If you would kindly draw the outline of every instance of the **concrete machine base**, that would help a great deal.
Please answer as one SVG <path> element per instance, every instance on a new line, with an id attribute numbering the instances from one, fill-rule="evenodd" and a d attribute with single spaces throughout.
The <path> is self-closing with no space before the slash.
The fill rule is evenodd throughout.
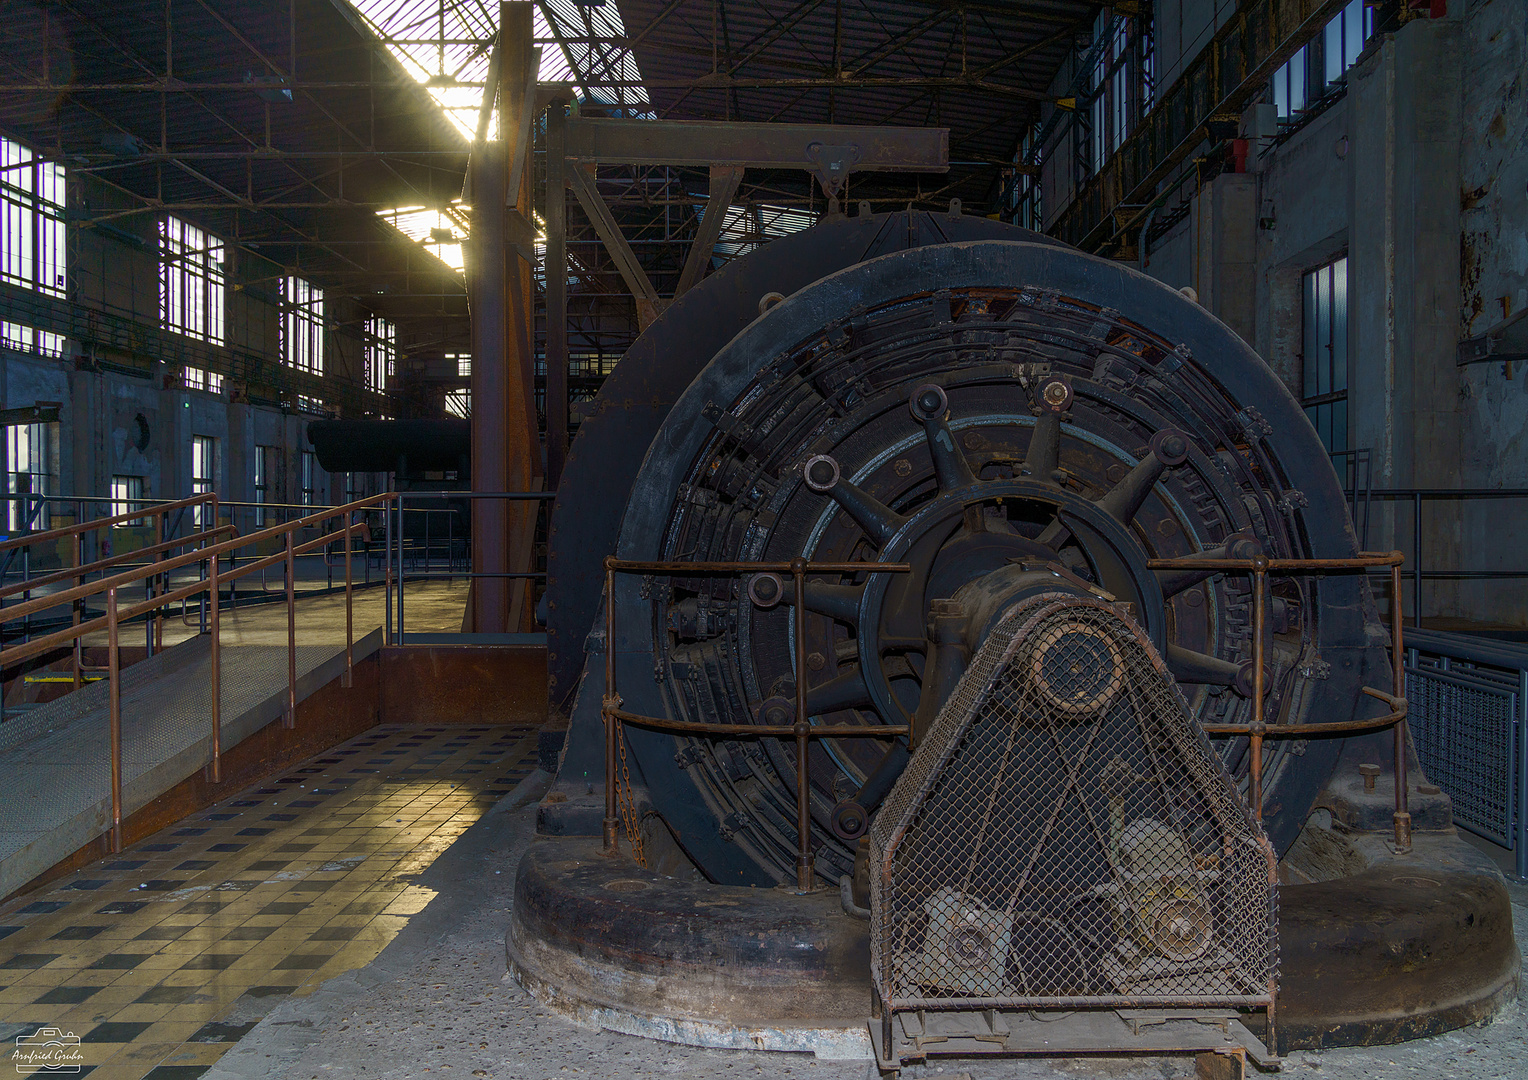
<path id="1" fill-rule="evenodd" d="M 505 941 L 509 970 L 541 1002 L 581 1024 L 695 1046 L 815 1052 L 820 1058 L 872 1058 L 868 923 L 845 913 L 837 890 L 797 896 L 793 891 L 727 887 L 672 877 L 641 868 L 625 855 L 605 856 L 596 837 L 540 837 L 533 842 L 518 869 L 513 916 Z M 1451 831 L 1419 835 L 1410 854 L 1372 856 L 1368 867 L 1345 878 L 1280 887 L 1280 988 L 1275 1051 L 1390 1043 L 1443 1032 L 1486 1019 L 1515 995 L 1520 971 L 1507 891 L 1498 870 Z M 1247 1024 L 1261 1038 L 1261 1017 L 1247 1015 Z"/>

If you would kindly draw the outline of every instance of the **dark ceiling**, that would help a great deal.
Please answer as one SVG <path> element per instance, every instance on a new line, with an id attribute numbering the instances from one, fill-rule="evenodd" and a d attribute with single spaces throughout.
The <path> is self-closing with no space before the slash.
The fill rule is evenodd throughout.
<path id="1" fill-rule="evenodd" d="M 170 0 L 151 3 L 102 0 L 0 0 L 0 128 L 116 190 L 83 220 L 148 233 L 148 215 L 171 210 L 277 265 L 300 270 L 332 294 L 350 294 L 397 322 L 407 348 L 441 349 L 464 344 L 466 304 L 461 278 L 375 216 L 376 209 L 404 206 L 444 207 L 459 193 L 469 144 L 374 36 L 346 0 Z M 959 196 L 970 212 L 998 211 L 1004 172 L 1026 127 L 1037 119 L 1057 70 L 1095 18 L 1100 5 L 1080 0 L 719 0 L 614 0 L 627 28 L 625 40 L 602 38 L 572 0 L 539 0 L 556 38 L 542 47 L 567 49 L 582 95 L 613 84 L 609 70 L 579 70 L 578 58 L 622 46 L 632 47 L 657 114 L 672 118 L 948 127 L 952 168 L 948 175 L 861 174 L 850 182 L 848 198 L 936 205 Z M 805 175 L 761 174 L 738 198 L 815 207 Z M 498 10 L 490 0 L 441 0 L 452 12 L 487 26 Z M 434 32 L 426 5 L 416 35 Z M 578 43 L 579 21 L 595 40 Z"/>
<path id="2" fill-rule="evenodd" d="M 957 0 L 753 0 L 743 3 L 702 0 L 619 0 L 618 4 L 657 114 L 672 118 L 948 127 L 952 170 L 947 177 L 860 177 L 849 197 L 931 195 L 933 200 L 960 196 L 970 210 L 996 212 L 1002 164 L 1012 162 L 1020 137 L 1039 117 L 1053 79 L 1080 34 L 1089 34 L 1100 4 L 1078 0 L 1016 0 L 1012 2 L 961 2 Z"/>

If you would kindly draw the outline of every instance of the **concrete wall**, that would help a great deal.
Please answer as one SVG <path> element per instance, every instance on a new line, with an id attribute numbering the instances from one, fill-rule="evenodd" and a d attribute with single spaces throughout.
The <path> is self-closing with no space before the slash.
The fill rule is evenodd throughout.
<path id="1" fill-rule="evenodd" d="M 1522 0 L 1458 0 L 1445 20 L 1413 20 L 1394 34 L 1375 39 L 1348 75 L 1347 95 L 1253 162 L 1247 174 L 1218 176 L 1187 196 L 1187 213 L 1150 246 L 1147 272 L 1176 287 L 1192 286 L 1205 305 L 1252 343 L 1297 396 L 1302 382 L 1302 274 L 1339 256 L 1348 256 L 1350 447 L 1371 449 L 1375 488 L 1528 487 L 1528 364 L 1514 364 L 1510 379 L 1501 363 L 1458 367 L 1458 343 L 1528 306 L 1528 50 Z M 1423 565 L 1431 569 L 1528 569 L 1520 537 L 1528 527 L 1528 499 L 1510 503 L 1430 502 L 1424 512 Z M 1430 582 L 1424 586 L 1423 612 L 1434 617 L 1528 626 L 1528 587 L 1521 583 Z M 1206 41 L 1220 17 L 1212 0 L 1164 0 L 1156 6 L 1158 71 L 1164 84 L 1175 76 L 1193 26 Z M 1413 522 L 1408 505 L 1375 513 L 1368 546 L 1412 551 Z M 1066 194 L 1046 191 L 1046 206 L 1059 209 Z"/>
<path id="2" fill-rule="evenodd" d="M 1156 85 L 1161 88 L 1169 87 L 1179 76 L 1185 64 L 1199 54 L 1215 33 L 1235 12 L 1238 0 L 1158 0 L 1153 6 L 1154 30 L 1154 51 L 1156 59 Z"/>

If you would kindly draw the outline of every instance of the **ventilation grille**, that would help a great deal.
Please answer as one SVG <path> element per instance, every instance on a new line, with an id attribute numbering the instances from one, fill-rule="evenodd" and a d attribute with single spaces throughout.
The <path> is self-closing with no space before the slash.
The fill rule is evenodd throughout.
<path id="1" fill-rule="evenodd" d="M 1130 621 L 1102 602 L 1052 595 L 1034 599 L 1002 623 L 984 644 L 880 812 L 871 830 L 872 969 L 877 991 L 888 1009 L 1182 1005 L 1257 1006 L 1271 1003 L 1276 975 L 1275 858 L 1266 837 L 1246 809 L 1151 644 Z"/>

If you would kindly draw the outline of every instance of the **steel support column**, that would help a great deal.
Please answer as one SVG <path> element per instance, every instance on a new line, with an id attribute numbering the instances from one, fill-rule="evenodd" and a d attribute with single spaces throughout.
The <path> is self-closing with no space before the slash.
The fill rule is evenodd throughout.
<path id="1" fill-rule="evenodd" d="M 546 472 L 548 488 L 556 490 L 568 447 L 567 256 L 565 153 L 565 111 L 562 101 L 553 101 L 547 112 L 547 171 L 545 213 L 547 237 L 544 268 L 547 325 L 545 403 L 546 427 Z"/>
<path id="2" fill-rule="evenodd" d="M 472 350 L 472 478 L 475 491 L 509 490 L 511 434 L 506 422 L 524 410 L 510 410 L 511 386 L 520 384 L 518 377 L 511 379 L 511 356 L 517 361 L 519 349 L 510 328 L 506 244 L 509 147 L 503 138 L 477 141 L 471 161 L 473 210 L 469 262 Z M 508 505 L 500 500 L 478 499 L 472 501 L 473 571 L 480 574 L 500 574 L 509 572 Z M 523 68 L 517 67 L 529 47 L 529 4 L 501 3 L 499 51 L 502 57 L 498 95 L 502 104 L 523 84 Z M 506 578 L 475 578 L 469 615 L 473 631 L 503 633 L 508 629 L 509 595 Z"/>

